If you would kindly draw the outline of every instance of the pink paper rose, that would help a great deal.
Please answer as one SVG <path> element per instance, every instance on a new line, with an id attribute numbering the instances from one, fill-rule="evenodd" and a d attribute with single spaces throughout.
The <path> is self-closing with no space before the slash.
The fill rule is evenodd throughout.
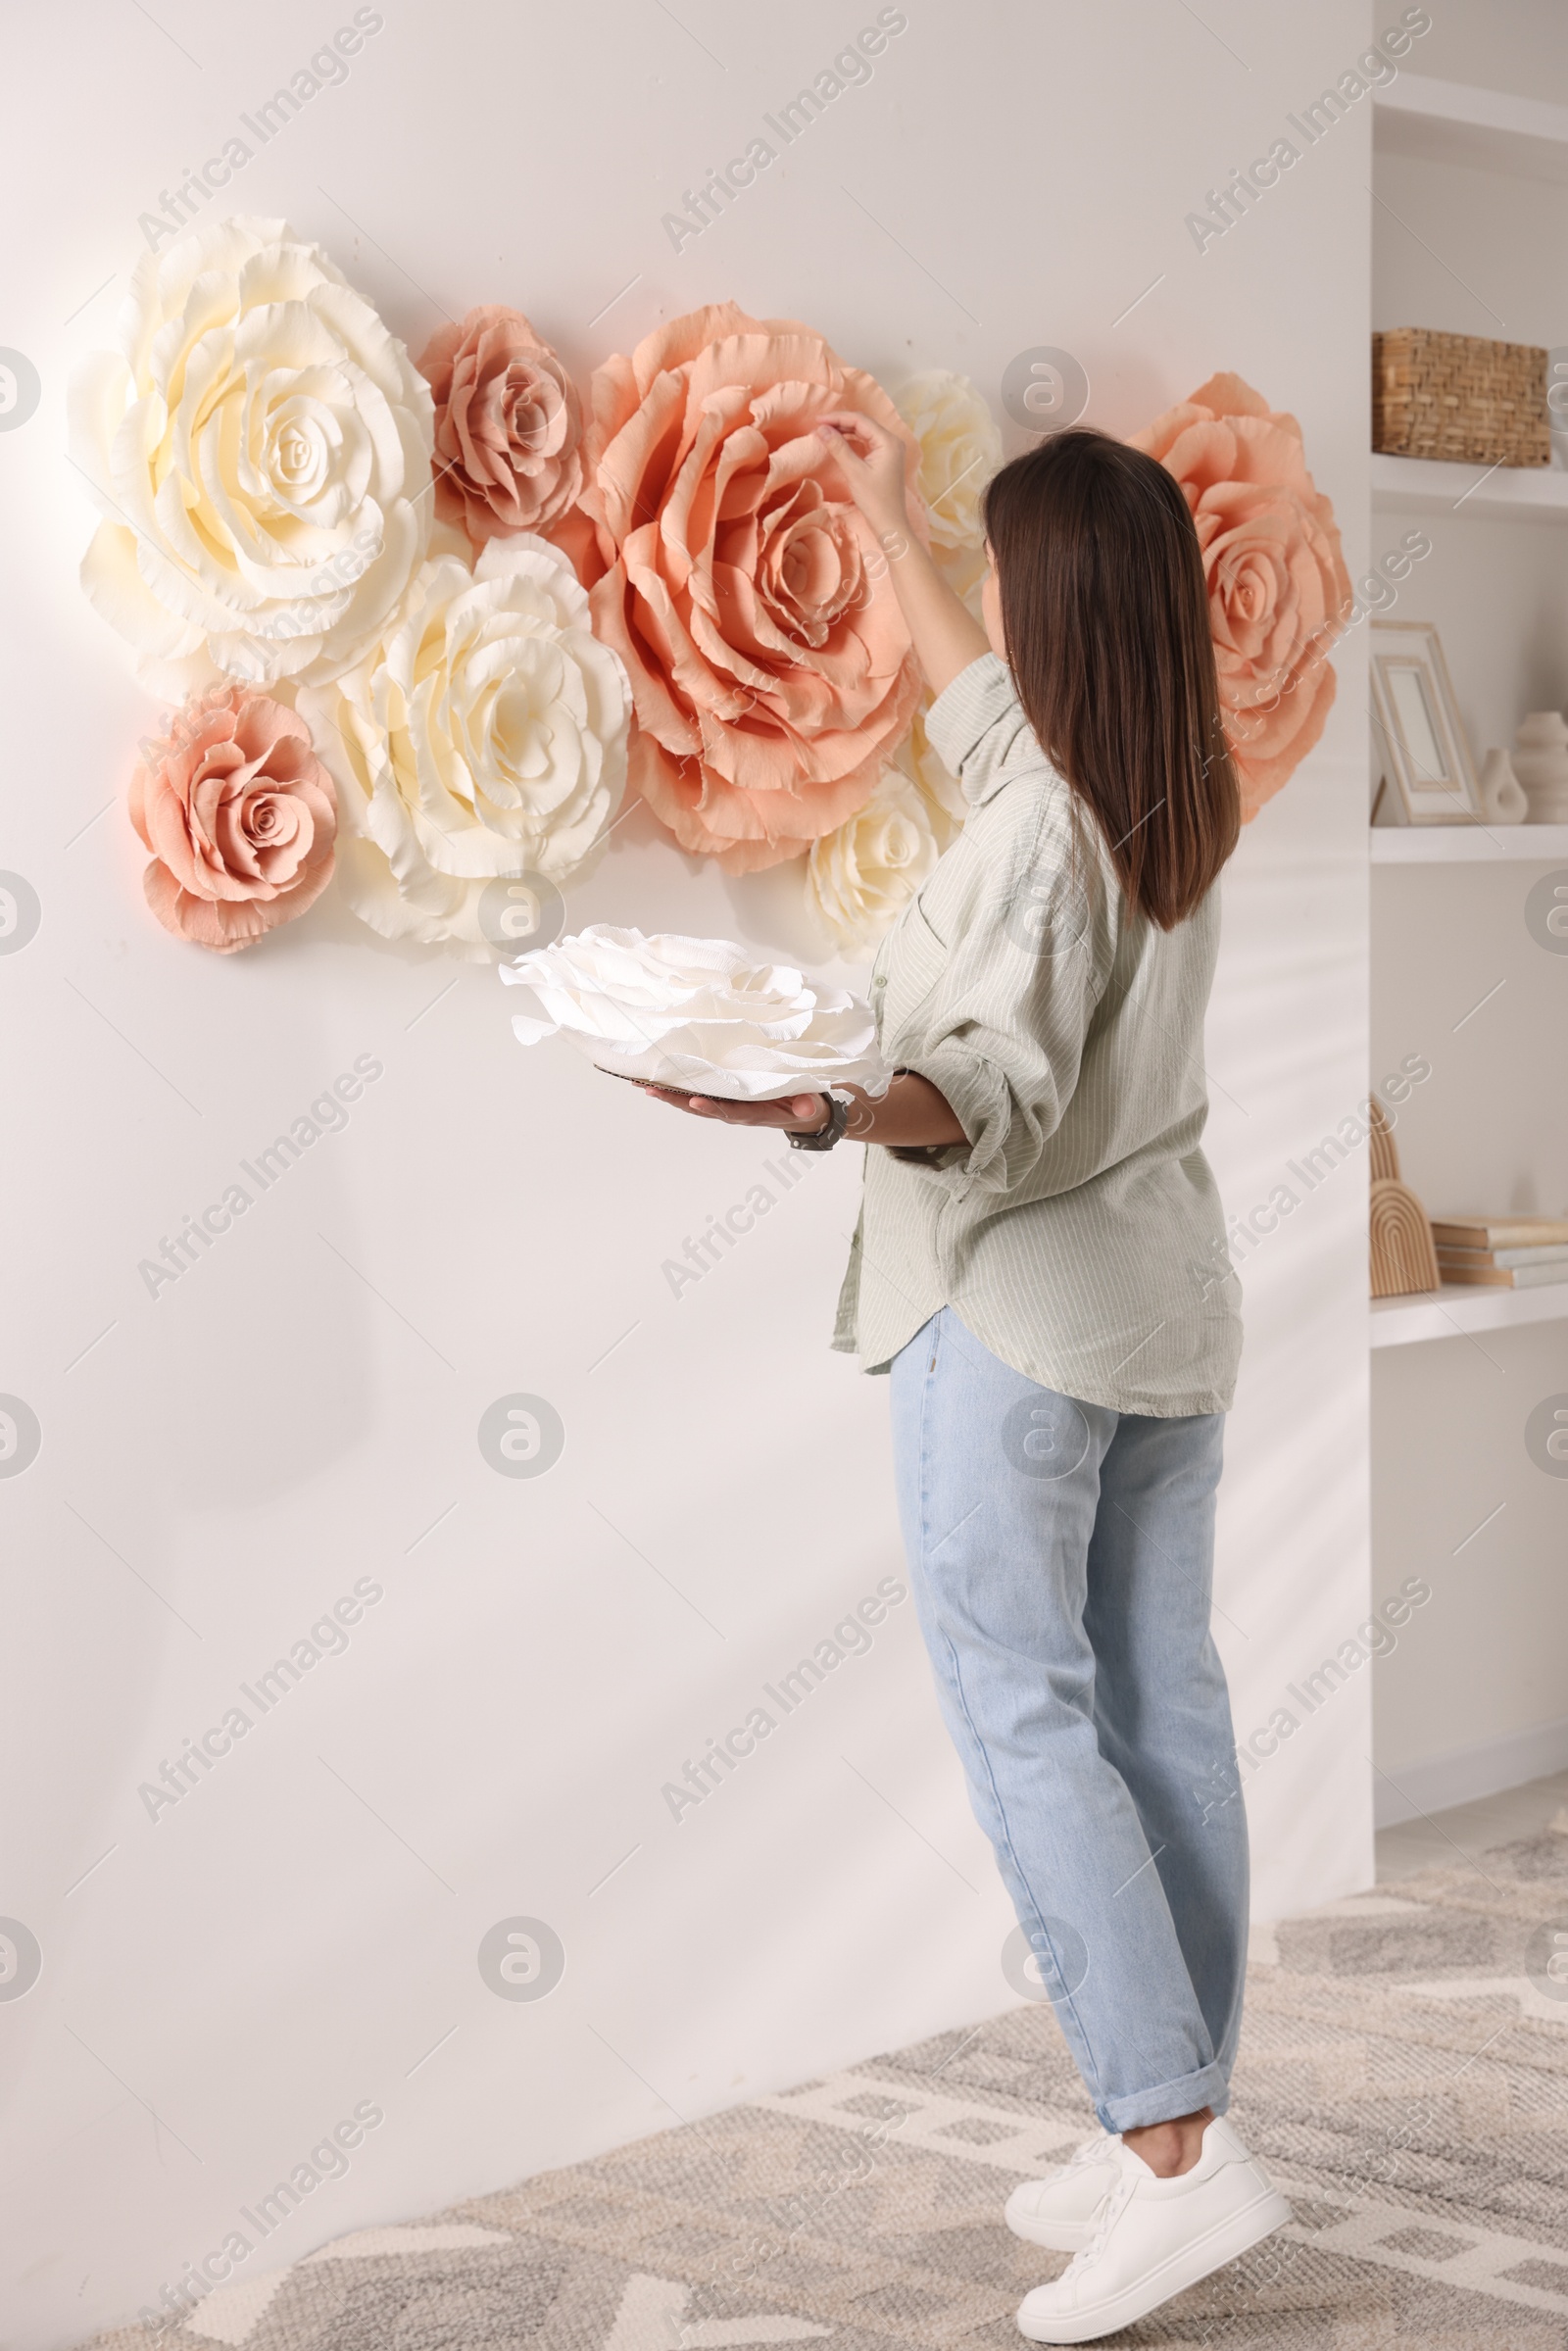
<path id="1" fill-rule="evenodd" d="M 594 373 L 582 507 L 597 528 L 599 576 L 591 594 L 596 630 L 627 665 L 637 717 L 630 778 L 686 851 L 716 856 L 729 871 L 752 871 L 799 855 L 861 807 L 916 706 L 922 686 L 881 550 L 848 496 L 817 418 L 833 408 L 854 407 L 878 419 L 905 442 L 911 484 L 920 452 L 892 403 L 873 378 L 842 363 L 817 333 L 790 320 L 758 320 L 728 303 L 674 319 Z"/>
<path id="2" fill-rule="evenodd" d="M 132 778 L 128 802 L 132 823 L 154 859 L 144 871 L 144 891 L 157 920 L 177 936 L 221 953 L 237 951 L 307 909 L 332 877 L 336 824 L 335 787 L 314 753 L 306 722 L 284 705 L 232 685 L 187 703 L 166 738 L 149 746 Z"/>
<path id="3" fill-rule="evenodd" d="M 436 409 L 434 448 L 437 510 L 442 518 L 465 530 L 476 548 L 492 537 L 520 533 L 551 534 L 577 501 L 582 486 L 580 403 L 575 387 L 558 356 L 537 334 L 524 315 L 501 305 L 485 305 L 470 311 L 461 324 L 444 326 L 433 335 L 417 364 L 432 389 Z"/>
<path id="4" fill-rule="evenodd" d="M 1132 444 L 1157 458 L 1181 484 L 1197 526 L 1209 591 L 1209 608 L 1226 729 L 1241 786 L 1244 822 L 1280 789 L 1321 735 L 1338 684 L 1327 658 L 1352 599 L 1331 502 L 1317 490 L 1305 465 L 1299 425 L 1293 416 L 1274 413 L 1240 376 L 1221 372 L 1132 439 Z"/>

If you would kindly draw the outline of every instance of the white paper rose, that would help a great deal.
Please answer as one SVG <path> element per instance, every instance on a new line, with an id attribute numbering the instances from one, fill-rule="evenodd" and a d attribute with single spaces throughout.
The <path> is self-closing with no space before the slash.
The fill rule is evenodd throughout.
<path id="1" fill-rule="evenodd" d="M 911 378 L 896 396 L 896 405 L 921 449 L 918 487 L 927 507 L 933 557 L 956 593 L 977 612 L 979 588 L 986 569 L 981 503 L 985 487 L 1004 462 L 1002 438 L 985 398 L 967 377 L 936 369 Z"/>
<path id="2" fill-rule="evenodd" d="M 869 802 L 841 827 L 814 843 L 806 864 L 807 901 L 846 957 L 867 958 L 931 872 L 941 855 L 961 828 L 966 808 L 961 790 L 930 746 L 920 717 L 880 777 Z"/>
<path id="3" fill-rule="evenodd" d="M 876 1048 L 874 1018 L 867 1006 L 845 991 L 817 987 L 789 965 L 755 963 L 748 950 L 731 942 L 667 935 L 646 937 L 634 930 L 596 925 L 502 967 L 501 979 L 533 991 L 539 1012 L 514 1016 L 514 1032 L 525 1046 L 561 1033 L 600 1067 L 631 1078 L 732 1100 L 765 1100 L 851 1083 L 880 1096 L 893 1074 Z"/>
<path id="4" fill-rule="evenodd" d="M 142 681 L 166 697 L 214 683 L 220 673 L 256 684 L 331 678 L 350 662 L 397 605 L 427 542 L 431 504 L 432 395 L 402 345 L 318 248 L 295 241 L 285 221 L 237 218 L 205 225 L 138 265 L 120 323 L 120 350 L 91 353 L 75 373 L 70 399 L 72 453 L 105 516 L 82 563 L 82 582 L 94 606 L 136 650 Z"/>
<path id="5" fill-rule="evenodd" d="M 347 675 L 300 697 L 318 748 L 339 786 L 338 875 L 347 903 L 382 936 L 452 945 L 469 960 L 487 959 L 508 943 L 506 881 L 526 874 L 558 883 L 578 867 L 607 830 L 622 799 L 626 770 L 629 690 L 618 657 L 590 633 L 588 597 L 563 557 L 528 533 L 488 542 L 475 563 L 460 535 L 442 528 L 394 627 Z"/>
<path id="6" fill-rule="evenodd" d="M 869 801 L 845 825 L 812 845 L 808 861 L 807 898 L 846 956 L 868 955 L 935 866 L 939 854 L 926 804 L 917 789 L 896 765 L 882 773 Z"/>

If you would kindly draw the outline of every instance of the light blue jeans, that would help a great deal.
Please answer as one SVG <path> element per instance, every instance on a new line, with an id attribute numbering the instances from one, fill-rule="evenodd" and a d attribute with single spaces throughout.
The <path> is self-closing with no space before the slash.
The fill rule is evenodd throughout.
<path id="1" fill-rule="evenodd" d="M 1240 2028 L 1247 1936 L 1249 1859 L 1227 1687 L 1209 1630 L 1214 1498 L 1221 1466 L 1223 1414 L 1167 1419 L 1119 1413 L 1036 1385 L 990 1353 L 946 1307 L 894 1359 L 891 1386 L 900 1508 L 916 1599 L 946 1722 L 1040 1975 L 1104 2128 L 1114 2133 L 1208 2107 L 1224 2112 Z"/>

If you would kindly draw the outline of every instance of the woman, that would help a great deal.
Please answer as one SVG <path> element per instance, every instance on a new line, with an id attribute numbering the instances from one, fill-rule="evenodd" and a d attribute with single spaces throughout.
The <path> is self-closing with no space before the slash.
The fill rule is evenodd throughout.
<path id="1" fill-rule="evenodd" d="M 1218 942 L 1217 875 L 1239 835 L 1238 790 L 1222 733 L 1200 548 L 1180 487 L 1153 460 L 1086 428 L 1061 433 L 1006 466 L 989 487 L 983 632 L 907 531 L 904 455 L 891 432 L 849 412 L 824 422 L 852 494 L 881 545 L 934 700 L 926 731 L 970 804 L 965 827 L 878 953 L 871 985 L 883 1049 L 901 1071 L 880 1102 L 859 1094 L 742 1106 L 662 1094 L 696 1115 L 786 1127 L 799 1148 L 831 1148 L 846 1129 L 872 1148 L 835 1343 L 890 1376 L 901 1518 L 941 1702 L 984 1828 L 1103 2130 L 1061 2173 L 1014 2191 L 1004 2217 L 1020 2236 L 1077 2254 L 1064 2276 L 1025 2298 L 1018 2325 L 1041 2343 L 1086 2342 L 1126 2326 L 1259 2240 L 1291 2215 L 1223 2117 L 1241 2019 L 1249 1864 L 1226 1683 L 1209 1632 L 1214 1497 L 1241 1337 L 1216 1188 L 1199 1143 L 1207 1113 L 1201 1036 Z"/>

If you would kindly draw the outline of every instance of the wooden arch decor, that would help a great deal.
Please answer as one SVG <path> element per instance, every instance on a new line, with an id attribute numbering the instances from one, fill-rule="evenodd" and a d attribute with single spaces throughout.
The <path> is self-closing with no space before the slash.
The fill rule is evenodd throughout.
<path id="1" fill-rule="evenodd" d="M 1371 1292 L 1374 1298 L 1440 1289 L 1441 1277 L 1429 1222 L 1417 1197 L 1395 1176 L 1373 1176 L 1370 1189 Z"/>

